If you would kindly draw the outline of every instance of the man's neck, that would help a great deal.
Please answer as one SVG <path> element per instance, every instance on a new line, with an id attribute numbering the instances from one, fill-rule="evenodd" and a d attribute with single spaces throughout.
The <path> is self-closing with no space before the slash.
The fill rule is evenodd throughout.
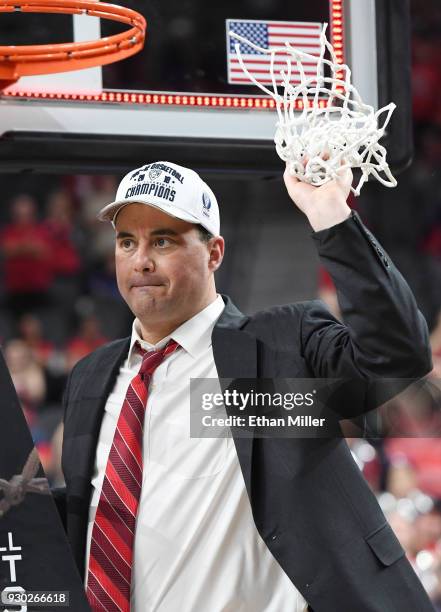
<path id="1" fill-rule="evenodd" d="M 140 334 L 143 340 L 151 344 L 156 344 L 164 338 L 170 335 L 179 327 L 184 323 L 203 311 L 203 310 L 217 299 L 217 293 L 215 292 L 196 309 L 190 312 L 185 317 L 173 321 L 167 320 L 161 323 L 157 323 L 153 326 L 149 325 L 144 325 L 142 321 L 138 321 L 140 325 L 139 330 Z"/>

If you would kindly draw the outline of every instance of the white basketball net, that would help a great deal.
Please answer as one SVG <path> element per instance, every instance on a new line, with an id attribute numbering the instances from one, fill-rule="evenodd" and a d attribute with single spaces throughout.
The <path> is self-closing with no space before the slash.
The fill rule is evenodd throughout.
<path id="1" fill-rule="evenodd" d="M 235 45 L 238 60 L 244 72 L 253 83 L 275 100 L 278 117 L 275 138 L 276 149 L 280 158 L 287 162 L 289 172 L 300 180 L 316 186 L 322 185 L 338 176 L 338 172 L 348 167 L 361 169 L 361 177 L 356 188 L 350 187 L 353 193 L 358 196 L 363 185 L 371 174 L 386 187 L 396 187 L 397 181 L 393 176 L 386 161 L 386 150 L 379 142 L 385 131 L 396 105 L 391 103 L 375 112 L 373 107 L 363 102 L 357 90 L 351 83 L 351 71 L 347 65 L 338 63 L 332 46 L 326 38 L 326 23 L 320 35 L 321 47 L 319 57 L 295 49 L 287 41 L 283 46 L 269 50 L 261 48 L 239 35 L 230 31 L 229 35 L 238 41 Z M 240 42 L 270 56 L 270 68 L 272 80 L 272 90 L 259 83 L 244 64 L 240 49 Z M 305 74 L 305 62 L 317 64 L 314 76 Z M 287 61 L 284 69 L 276 68 L 275 59 Z M 294 71 L 300 75 L 300 83 L 295 85 L 291 82 Z M 379 118 L 386 113 L 382 126 L 379 126 Z M 327 51 L 331 59 L 324 59 Z M 283 94 L 279 93 L 278 87 L 283 88 Z M 325 67 L 330 76 L 325 76 Z"/>

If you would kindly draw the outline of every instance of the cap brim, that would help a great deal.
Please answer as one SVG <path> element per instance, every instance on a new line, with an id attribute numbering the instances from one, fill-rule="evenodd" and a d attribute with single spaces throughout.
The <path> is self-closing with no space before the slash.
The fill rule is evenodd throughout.
<path id="1" fill-rule="evenodd" d="M 162 207 L 156 204 L 149 202 L 140 201 L 139 197 L 133 196 L 133 197 L 122 200 L 115 201 L 107 205 L 98 213 L 97 218 L 101 221 L 109 221 L 113 223 L 115 222 L 115 218 L 119 211 L 128 204 L 135 203 L 146 205 L 158 209 L 172 217 L 196 224 L 200 224 L 200 220 L 186 212 L 174 207 L 173 214 L 166 206 Z"/>

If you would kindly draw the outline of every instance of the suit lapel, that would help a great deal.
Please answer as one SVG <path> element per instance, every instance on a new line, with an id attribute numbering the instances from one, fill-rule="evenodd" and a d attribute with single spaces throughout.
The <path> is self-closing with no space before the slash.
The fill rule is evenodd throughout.
<path id="1" fill-rule="evenodd" d="M 234 388 L 236 379 L 257 379 L 257 343 L 255 338 L 242 329 L 249 318 L 238 310 L 227 296 L 222 296 L 227 305 L 213 330 L 212 338 L 213 354 L 222 390 Z M 253 433 L 249 432 L 249 437 L 236 437 L 232 428 L 233 436 L 247 491 L 251 499 L 251 474 L 253 443 Z M 225 409 L 230 412 L 228 405 Z"/>
<path id="2" fill-rule="evenodd" d="M 76 476 L 90 484 L 94 463 L 97 442 L 107 398 L 113 387 L 121 364 L 127 356 L 130 340 L 128 339 L 106 347 L 96 359 L 91 363 L 86 375 L 77 388 L 71 390 L 70 401 L 74 401 L 78 407 L 74 414 L 75 421 L 72 423 L 73 431 L 69 429 L 66 433 L 68 437 L 81 438 L 82 442 L 82 458 L 75 457 L 71 458 L 76 466 Z"/>

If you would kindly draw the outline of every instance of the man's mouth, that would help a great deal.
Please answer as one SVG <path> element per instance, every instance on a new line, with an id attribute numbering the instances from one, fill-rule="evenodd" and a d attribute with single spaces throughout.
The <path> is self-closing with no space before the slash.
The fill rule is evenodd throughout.
<path id="1" fill-rule="evenodd" d="M 157 287 L 162 286 L 162 283 L 156 282 L 141 282 L 139 283 L 134 283 L 132 284 L 132 288 L 146 288 Z"/>

